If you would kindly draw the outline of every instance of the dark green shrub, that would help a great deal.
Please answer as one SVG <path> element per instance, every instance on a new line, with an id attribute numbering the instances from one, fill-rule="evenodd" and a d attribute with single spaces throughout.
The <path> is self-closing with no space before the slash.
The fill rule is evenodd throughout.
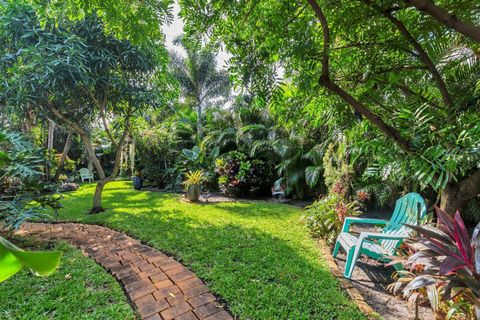
<path id="1" fill-rule="evenodd" d="M 161 188 L 178 186 L 181 181 L 175 167 L 178 161 L 182 158 L 180 154 L 179 142 L 175 136 L 163 128 L 155 127 L 140 131 L 136 138 L 136 144 L 137 150 L 136 157 L 138 167 L 142 172 L 143 178 L 154 183 L 157 186 Z"/>
<path id="2" fill-rule="evenodd" d="M 216 160 L 215 167 L 215 171 L 219 176 L 219 187 L 221 191 L 230 196 L 240 197 L 259 196 L 266 196 L 271 195 L 271 188 L 274 182 L 274 178 L 272 166 L 268 163 L 259 159 L 252 159 L 248 157 L 243 153 L 236 151 L 231 151 Z"/>

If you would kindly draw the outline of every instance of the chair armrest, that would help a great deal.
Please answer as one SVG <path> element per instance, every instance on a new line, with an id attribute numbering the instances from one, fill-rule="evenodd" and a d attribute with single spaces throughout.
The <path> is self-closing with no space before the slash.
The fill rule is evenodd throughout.
<path id="1" fill-rule="evenodd" d="M 352 217 L 346 217 L 342 228 L 342 232 L 349 232 L 349 227 L 350 225 L 355 223 L 360 224 L 358 223 L 365 224 L 372 224 L 385 225 L 389 222 L 387 220 L 379 219 L 364 218 Z"/>
<path id="2" fill-rule="evenodd" d="M 395 240 L 402 240 L 408 237 L 407 235 L 394 235 L 381 233 L 367 232 L 361 232 L 360 234 L 360 238 L 363 239 L 376 239 Z"/>

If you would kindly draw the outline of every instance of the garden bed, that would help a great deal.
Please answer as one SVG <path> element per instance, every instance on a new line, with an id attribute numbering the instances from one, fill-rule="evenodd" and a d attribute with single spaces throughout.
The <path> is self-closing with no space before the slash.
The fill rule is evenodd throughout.
<path id="1" fill-rule="evenodd" d="M 396 270 L 392 267 L 388 267 L 374 259 L 363 256 L 357 262 L 356 266 L 352 275 L 351 280 L 347 280 L 352 287 L 355 288 L 369 306 L 385 320 L 408 319 L 414 319 L 415 313 L 414 306 L 408 306 L 407 301 L 399 297 L 395 297 L 387 290 L 387 286 L 393 282 L 392 275 Z M 337 276 L 343 277 L 343 273 L 345 266 L 346 257 L 345 252 L 341 249 L 334 260 L 341 273 Z M 419 315 L 420 319 L 427 320 L 435 318 L 429 308 L 423 306 L 419 306 Z M 357 234 L 362 231 L 376 231 L 372 226 L 364 225 L 356 225 L 352 227 L 352 232 Z M 361 216 L 366 218 L 389 219 L 390 213 L 368 213 Z M 332 247 L 330 251 L 325 253 L 331 255 Z"/>

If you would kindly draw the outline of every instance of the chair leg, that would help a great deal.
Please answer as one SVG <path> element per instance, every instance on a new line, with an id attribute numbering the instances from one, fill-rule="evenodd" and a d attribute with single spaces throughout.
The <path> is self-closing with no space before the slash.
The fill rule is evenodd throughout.
<path id="1" fill-rule="evenodd" d="M 332 254 L 335 259 L 339 251 L 340 247 L 341 246 L 339 241 L 337 240 Z"/>
<path id="2" fill-rule="evenodd" d="M 345 268 L 344 274 L 345 278 L 350 279 L 353 273 L 354 267 L 355 269 L 356 262 L 360 254 L 360 249 L 355 246 L 351 248 L 350 249 L 347 256 L 347 262 Z"/>

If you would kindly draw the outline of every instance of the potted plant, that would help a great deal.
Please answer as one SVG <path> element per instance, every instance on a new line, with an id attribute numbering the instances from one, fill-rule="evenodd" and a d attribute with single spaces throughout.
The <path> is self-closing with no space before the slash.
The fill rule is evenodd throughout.
<path id="1" fill-rule="evenodd" d="M 197 202 L 199 201 L 200 191 L 201 184 L 207 180 L 205 175 L 203 171 L 201 170 L 197 170 L 195 171 L 191 171 L 185 175 L 186 179 L 182 184 L 183 184 L 186 192 L 186 199 L 189 201 L 193 202 Z"/>
<path id="2" fill-rule="evenodd" d="M 140 170 L 136 170 L 135 172 L 135 176 L 133 178 L 133 185 L 135 190 L 140 190 L 143 186 L 143 181 L 142 174 Z"/>

